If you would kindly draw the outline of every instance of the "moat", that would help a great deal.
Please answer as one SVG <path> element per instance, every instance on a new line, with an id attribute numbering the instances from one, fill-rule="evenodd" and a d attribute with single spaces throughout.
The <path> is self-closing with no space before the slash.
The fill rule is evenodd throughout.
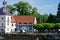
<path id="1" fill-rule="evenodd" d="M 56 33 L 21 33 L 19 34 L 0 34 L 0 39 L 3 40 L 60 40 L 60 34 Z"/>

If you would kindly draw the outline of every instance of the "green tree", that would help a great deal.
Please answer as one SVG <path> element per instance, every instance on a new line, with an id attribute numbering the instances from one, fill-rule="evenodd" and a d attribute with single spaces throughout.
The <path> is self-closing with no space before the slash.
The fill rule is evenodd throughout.
<path id="1" fill-rule="evenodd" d="M 55 25 L 55 29 L 60 29 L 60 23 L 56 23 Z"/>
<path id="2" fill-rule="evenodd" d="M 30 6 L 28 2 L 17 2 L 19 3 L 15 3 L 14 5 L 16 9 L 19 13 L 21 15 L 30 15 L 31 13 L 31 8 L 32 10 L 31 4 Z"/>
<path id="3" fill-rule="evenodd" d="M 5 7 L 9 8 L 13 15 L 14 11 L 15 13 L 15 9 L 12 5 L 8 5 Z"/>
<path id="4" fill-rule="evenodd" d="M 7 8 L 11 9 L 9 10 L 13 12 L 16 11 L 18 12 L 18 15 L 32 15 L 36 17 L 39 24 L 40 22 L 40 14 L 38 12 L 36 7 L 31 8 L 33 7 L 27 2 L 17 2 L 19 3 L 15 3 L 12 7 L 12 5 L 7 5 Z"/>
<path id="5" fill-rule="evenodd" d="M 33 24 L 33 28 L 39 30 L 39 24 L 35 24 L 34 26 Z"/>
<path id="6" fill-rule="evenodd" d="M 44 23 L 46 23 L 48 19 L 48 15 L 46 14 L 42 15 L 41 16 L 41 21 Z"/>
<path id="7" fill-rule="evenodd" d="M 49 23 L 56 23 L 56 16 L 51 14 L 50 14 L 47 21 Z"/>
<path id="8" fill-rule="evenodd" d="M 50 29 L 54 28 L 55 24 L 51 23 L 45 23 L 44 27 L 46 28 L 44 29 Z"/>
<path id="9" fill-rule="evenodd" d="M 44 28 L 43 24 L 35 24 L 34 26 L 33 24 L 34 29 L 35 29 L 39 30 Z"/>
<path id="10" fill-rule="evenodd" d="M 56 17 L 57 21 L 56 19 L 57 23 L 60 23 L 60 2 L 58 5 L 58 9 Z"/>
<path id="11" fill-rule="evenodd" d="M 60 18 L 60 2 L 58 5 L 57 17 Z"/>
<path id="12" fill-rule="evenodd" d="M 41 24 L 40 18 L 40 14 L 38 13 L 33 15 L 36 17 L 38 25 L 40 22 Z"/>
<path id="13" fill-rule="evenodd" d="M 39 13 L 37 12 L 37 8 L 35 7 L 33 8 L 32 9 L 32 15 Z"/>

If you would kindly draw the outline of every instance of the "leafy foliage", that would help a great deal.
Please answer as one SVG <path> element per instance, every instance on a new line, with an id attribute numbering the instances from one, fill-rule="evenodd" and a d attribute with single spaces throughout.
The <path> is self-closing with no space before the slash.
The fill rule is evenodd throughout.
<path id="1" fill-rule="evenodd" d="M 58 5 L 57 17 L 59 18 L 60 16 L 60 2 Z"/>
<path id="2" fill-rule="evenodd" d="M 54 28 L 54 24 L 50 23 L 47 23 L 44 25 L 45 29 L 50 29 Z"/>
<path id="3" fill-rule="evenodd" d="M 30 15 L 31 13 L 31 8 L 32 10 L 31 4 L 30 6 L 28 2 L 17 2 L 19 3 L 15 3 L 14 5 L 16 9 L 20 14 L 21 15 Z"/>
<path id="4" fill-rule="evenodd" d="M 36 24 L 32 27 L 34 27 L 34 29 L 41 30 L 39 29 L 43 28 L 45 27 L 41 24 Z"/>
<path id="5" fill-rule="evenodd" d="M 60 27 L 60 23 L 56 23 L 55 25 L 55 29 L 59 29 Z"/>
<path id="6" fill-rule="evenodd" d="M 39 24 L 36 24 L 32 27 L 35 27 L 33 28 L 38 30 L 43 29 L 60 29 L 60 23 L 55 23 L 57 24 L 51 23 L 43 23 Z"/>
<path id="7" fill-rule="evenodd" d="M 5 7 L 9 8 L 13 15 L 13 12 L 15 12 L 15 9 L 12 5 L 8 5 Z"/>
<path id="8" fill-rule="evenodd" d="M 16 15 L 20 15 L 18 16 L 23 15 L 32 15 L 36 17 L 39 24 L 40 22 L 40 14 L 38 12 L 36 7 L 32 7 L 28 2 L 24 2 L 20 1 L 20 2 L 13 4 L 13 6 L 11 5 L 7 5 L 7 8 L 11 9 L 9 10 L 13 12 L 16 11 L 19 13 Z"/>
<path id="9" fill-rule="evenodd" d="M 56 15 L 54 15 L 50 14 L 49 16 L 45 14 L 44 15 L 40 15 L 40 13 L 38 13 L 38 11 L 36 7 L 32 7 L 28 2 L 23 2 L 21 1 L 12 5 L 7 5 L 6 7 L 10 9 L 10 10 L 13 14 L 16 10 L 18 13 L 17 15 L 20 15 L 18 16 L 23 15 L 33 15 L 37 18 L 37 22 L 40 23 L 60 23 L 60 2 L 58 5 L 58 10 Z"/>
<path id="10" fill-rule="evenodd" d="M 44 23 L 46 23 L 48 19 L 48 15 L 46 14 L 42 15 L 41 16 L 41 21 Z"/>
<path id="11" fill-rule="evenodd" d="M 56 16 L 51 14 L 50 14 L 48 18 L 47 23 L 56 23 Z"/>
<path id="12" fill-rule="evenodd" d="M 59 22 L 60 24 L 60 2 L 58 5 L 58 9 L 56 17 L 58 19 L 56 20 L 58 24 Z"/>

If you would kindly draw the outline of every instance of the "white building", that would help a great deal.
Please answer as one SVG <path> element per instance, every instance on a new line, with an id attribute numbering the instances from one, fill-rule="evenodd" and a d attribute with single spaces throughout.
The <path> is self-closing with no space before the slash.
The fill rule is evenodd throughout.
<path id="1" fill-rule="evenodd" d="M 3 4 L 4 6 L 0 8 L 0 32 L 10 33 L 19 32 L 23 31 L 24 30 L 28 32 L 33 32 L 33 24 L 36 24 L 37 23 L 36 18 L 37 17 L 31 16 L 16 16 L 12 15 L 9 9 L 5 7 L 6 3 L 4 0 Z"/>

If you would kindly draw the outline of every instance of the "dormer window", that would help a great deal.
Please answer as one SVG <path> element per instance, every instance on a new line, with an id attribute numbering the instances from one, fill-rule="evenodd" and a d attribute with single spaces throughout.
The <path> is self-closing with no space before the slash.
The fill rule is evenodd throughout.
<path id="1" fill-rule="evenodd" d="M 18 23 L 21 24 L 23 23 Z"/>
<path id="2" fill-rule="evenodd" d="M 31 24 L 33 23 L 28 23 Z"/>
<path id="3" fill-rule="evenodd" d="M 28 23 L 24 23 L 22 24 L 26 24 Z"/>

